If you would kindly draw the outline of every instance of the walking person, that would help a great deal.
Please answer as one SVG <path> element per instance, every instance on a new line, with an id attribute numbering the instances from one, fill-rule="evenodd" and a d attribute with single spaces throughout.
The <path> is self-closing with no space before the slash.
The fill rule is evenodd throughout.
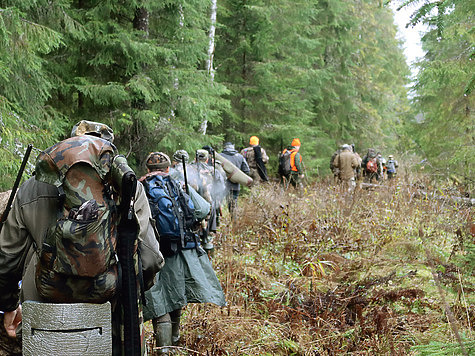
<path id="1" fill-rule="evenodd" d="M 386 163 L 386 170 L 388 179 L 392 179 L 396 177 L 397 173 L 397 169 L 399 166 L 397 161 L 395 160 L 393 155 L 388 155 L 388 160 Z"/>
<path id="2" fill-rule="evenodd" d="M 83 120 L 74 127 L 70 138 L 62 141 L 42 152 L 38 157 L 34 176 L 21 185 L 0 234 L 0 308 L 4 313 L 4 326 L 9 336 L 15 337 L 15 332 L 22 319 L 21 302 L 28 301 L 59 303 L 99 303 L 112 302 L 112 355 L 128 354 L 139 355 L 146 351 L 140 333 L 144 329 L 141 311 L 141 293 L 152 286 L 154 277 L 163 264 L 154 227 L 151 222 L 151 213 L 143 187 L 140 183 L 135 184 L 135 176 L 128 166 L 124 156 L 117 155 L 117 150 L 113 144 L 113 132 L 107 125 Z M 124 232 L 133 244 L 129 255 L 133 263 L 143 268 L 130 270 L 122 261 L 121 251 L 127 247 L 122 239 Z M 123 200 L 117 205 L 116 197 L 133 186 L 136 191 L 129 196 L 130 203 Z M 68 241 L 78 252 L 85 250 L 88 254 L 78 253 L 72 258 L 65 246 Z M 122 267 L 122 277 L 126 272 L 130 279 L 121 279 L 115 256 L 119 256 Z M 128 214 L 128 218 L 115 216 L 114 209 Z M 95 268 L 105 265 L 106 271 L 96 273 Z M 127 294 L 130 310 L 121 299 Z M 133 323 L 125 326 L 124 315 Z M 89 226 L 98 227 L 90 234 Z M 127 231 L 123 231 L 124 224 L 128 225 Z M 127 333 L 127 341 L 124 337 L 124 329 Z M 77 233 L 82 239 L 76 241 Z M 59 274 L 60 266 L 65 270 Z M 118 292 L 121 282 L 123 290 Z M 132 295 L 126 293 L 133 289 Z"/>
<path id="3" fill-rule="evenodd" d="M 225 300 L 223 291 L 209 260 L 208 256 L 200 245 L 198 234 L 200 223 L 209 213 L 209 204 L 207 211 L 200 211 L 199 216 L 190 197 L 183 192 L 180 184 L 170 177 L 169 173 L 171 163 L 169 157 L 163 152 L 153 152 L 147 157 L 146 164 L 148 173 L 139 179 L 145 186 L 152 214 L 156 222 L 160 238 L 160 249 L 165 259 L 165 264 L 162 270 L 158 273 L 152 288 L 145 293 L 146 301 L 144 308 L 144 320 L 152 320 L 157 346 L 161 347 L 158 354 L 165 355 L 170 353 L 170 346 L 178 344 L 180 339 L 180 321 L 182 309 L 189 303 L 213 303 L 219 306 L 225 306 Z"/>
<path id="4" fill-rule="evenodd" d="M 290 146 L 283 150 L 279 159 L 279 172 L 281 183 L 287 188 L 290 184 L 296 189 L 302 189 L 303 185 L 302 181 L 305 177 L 304 168 L 302 157 L 300 153 L 299 154 L 301 143 L 298 138 L 294 138 L 292 141 Z"/>
<path id="5" fill-rule="evenodd" d="M 347 144 L 341 145 L 341 152 L 336 156 L 335 161 L 335 165 L 339 171 L 339 178 L 341 186 L 343 191 L 351 192 L 354 188 L 356 184 L 355 181 L 355 171 L 359 164 L 358 159 L 352 151 L 352 147 Z"/>
<path id="6" fill-rule="evenodd" d="M 250 171 L 249 175 L 253 180 L 255 182 L 261 181 L 262 182 L 268 182 L 268 178 L 266 166 L 265 166 L 269 160 L 269 158 L 266 153 L 265 149 L 259 145 L 259 138 L 256 136 L 252 136 L 249 142 L 250 146 L 241 150 L 241 154 L 246 160 L 249 166 Z"/>
<path id="7" fill-rule="evenodd" d="M 249 175 L 250 170 L 245 158 L 235 149 L 234 145 L 230 142 L 226 142 L 223 147 L 222 155 L 235 166 L 247 175 Z M 240 189 L 240 184 L 232 182 L 231 180 L 227 179 L 226 184 L 228 192 L 227 196 L 228 198 L 228 207 L 232 218 L 236 217 L 235 216 L 238 204 L 238 200 Z"/>

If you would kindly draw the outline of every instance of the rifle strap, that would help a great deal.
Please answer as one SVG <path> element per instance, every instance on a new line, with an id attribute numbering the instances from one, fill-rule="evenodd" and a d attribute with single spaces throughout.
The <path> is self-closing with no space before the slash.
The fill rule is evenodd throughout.
<path id="1" fill-rule="evenodd" d="M 121 218 L 118 227 L 119 238 L 118 245 L 119 259 L 122 269 L 122 286 L 120 296 L 120 300 L 123 308 L 124 340 L 124 355 L 141 355 L 141 343 L 138 304 L 137 277 L 135 269 L 134 256 L 135 246 L 138 229 L 136 218 L 129 218 L 133 209 L 130 204 L 133 204 L 136 188 L 137 180 L 133 174 L 125 174 L 122 181 Z"/>
<path id="2" fill-rule="evenodd" d="M 177 217 L 178 222 L 180 231 L 181 245 L 183 248 L 185 245 L 185 239 L 184 220 L 183 211 L 178 206 L 173 194 L 176 190 L 176 194 L 179 199 L 179 190 L 177 189 L 173 190 L 173 184 L 170 179 L 169 181 L 167 181 L 164 188 L 165 188 L 169 195 L 171 199 L 172 204 L 172 208 L 176 217 Z"/>

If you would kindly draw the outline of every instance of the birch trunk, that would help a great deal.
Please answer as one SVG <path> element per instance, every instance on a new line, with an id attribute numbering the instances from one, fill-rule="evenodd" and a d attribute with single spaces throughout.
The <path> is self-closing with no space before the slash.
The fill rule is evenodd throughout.
<path id="1" fill-rule="evenodd" d="M 210 19 L 211 21 L 209 33 L 209 43 L 207 55 L 208 55 L 206 63 L 207 70 L 211 78 L 212 83 L 214 80 L 214 75 L 213 60 L 215 45 L 216 18 L 217 16 L 217 0 L 211 0 L 211 8 Z M 208 123 L 207 119 L 204 119 L 201 124 L 200 131 L 204 136 L 206 134 Z"/>

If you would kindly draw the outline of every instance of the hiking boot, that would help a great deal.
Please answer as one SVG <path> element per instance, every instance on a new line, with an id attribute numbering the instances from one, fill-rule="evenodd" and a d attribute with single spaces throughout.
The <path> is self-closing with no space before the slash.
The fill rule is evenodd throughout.
<path id="1" fill-rule="evenodd" d="M 157 319 L 153 319 L 153 326 L 155 334 L 156 344 L 158 348 L 157 355 L 173 355 L 173 348 L 167 346 L 173 346 L 172 339 L 172 322 L 160 322 L 159 323 Z"/>
<path id="2" fill-rule="evenodd" d="M 180 326 L 180 322 L 181 310 L 177 310 L 179 311 L 173 311 L 171 314 L 172 335 L 172 344 L 173 346 L 177 346 L 180 342 L 180 329 L 179 331 Z"/>

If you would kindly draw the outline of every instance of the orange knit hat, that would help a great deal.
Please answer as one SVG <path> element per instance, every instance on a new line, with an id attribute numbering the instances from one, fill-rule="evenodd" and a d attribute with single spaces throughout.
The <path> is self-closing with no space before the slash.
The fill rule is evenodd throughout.
<path id="1" fill-rule="evenodd" d="M 250 145 L 258 145 L 259 143 L 259 138 L 257 136 L 253 136 L 251 137 L 250 138 Z"/>
<path id="2" fill-rule="evenodd" d="M 298 138 L 294 138 L 291 144 L 291 146 L 295 147 L 297 146 L 301 146 L 300 140 Z"/>

